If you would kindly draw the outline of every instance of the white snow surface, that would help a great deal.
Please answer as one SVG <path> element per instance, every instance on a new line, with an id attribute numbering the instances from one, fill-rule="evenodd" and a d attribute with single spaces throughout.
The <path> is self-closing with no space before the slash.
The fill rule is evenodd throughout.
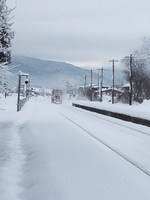
<path id="1" fill-rule="evenodd" d="M 150 120 L 150 100 L 143 100 L 145 101 L 141 104 L 135 103 L 131 106 L 127 104 L 117 103 L 112 104 L 111 102 L 105 101 L 101 103 L 102 102 L 98 102 L 92 101 L 93 102 L 86 100 L 75 100 L 77 101 L 73 101 L 73 103 L 77 103 L 78 104 L 87 106 L 101 109 L 111 111 L 113 112 L 126 114 L 132 116 L 141 118 Z"/>
<path id="2" fill-rule="evenodd" d="M 14 95 L 6 99 L 0 98 L 0 200 L 51 200 L 143 200 L 150 200 L 150 177 L 125 160 L 89 135 L 86 131 L 91 133 L 122 153 L 145 169 L 150 172 L 150 128 L 115 119 L 75 108 L 68 103 L 57 105 L 51 103 L 49 98 L 40 97 L 31 99 L 26 103 L 21 112 L 16 112 L 16 106 L 17 96 Z M 147 132 L 147 136 L 143 134 L 137 131 Z"/>

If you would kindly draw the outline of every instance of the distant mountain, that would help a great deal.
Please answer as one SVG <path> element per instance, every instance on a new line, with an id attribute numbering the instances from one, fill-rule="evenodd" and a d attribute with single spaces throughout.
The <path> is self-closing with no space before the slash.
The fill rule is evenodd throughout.
<path id="1" fill-rule="evenodd" d="M 13 74 L 14 85 L 15 84 L 17 84 L 18 72 L 21 71 L 29 74 L 30 76 L 32 86 L 44 87 L 53 89 L 54 88 L 63 88 L 65 87 L 67 82 L 68 82 L 72 85 L 84 85 L 84 81 L 85 73 L 87 74 L 87 84 L 90 84 L 90 71 L 64 62 L 58 62 L 54 61 L 42 60 L 35 58 L 28 57 L 22 56 L 14 56 L 13 59 L 11 70 L 10 70 Z M 111 74 L 111 70 L 107 70 L 107 74 L 105 71 L 106 80 L 104 80 L 105 84 L 111 84 Z M 117 72 L 116 77 L 122 80 L 123 75 L 122 72 Z M 93 72 L 93 82 L 97 84 L 97 74 Z"/>

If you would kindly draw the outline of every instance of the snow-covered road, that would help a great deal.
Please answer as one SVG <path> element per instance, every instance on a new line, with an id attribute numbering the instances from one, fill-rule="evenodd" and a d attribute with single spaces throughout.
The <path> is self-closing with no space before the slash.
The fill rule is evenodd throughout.
<path id="1" fill-rule="evenodd" d="M 59 105 L 51 104 L 47 98 L 38 98 L 30 101 L 25 105 L 21 112 L 17 113 L 15 111 L 16 107 L 7 111 L 1 111 L 0 122 L 0 199 L 5 200 L 51 200 L 108 200 L 149 200 L 150 194 L 150 177 L 102 143 L 99 140 L 108 145 L 130 159 L 140 167 L 150 172 L 150 128 L 133 124 L 119 120 L 81 110 L 66 104 Z M 12 107 L 16 103 L 12 100 Z"/>

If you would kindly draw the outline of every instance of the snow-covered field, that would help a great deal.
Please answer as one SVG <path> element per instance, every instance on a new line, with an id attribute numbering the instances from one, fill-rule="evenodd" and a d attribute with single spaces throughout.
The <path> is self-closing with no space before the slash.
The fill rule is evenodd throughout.
<path id="1" fill-rule="evenodd" d="M 21 112 L 16 113 L 16 96 L 12 96 L 5 99 L 0 99 L 0 199 L 5 200 L 64 200 L 149 200 L 150 196 L 150 176 L 145 173 L 100 142 L 96 138 L 108 145 L 119 152 L 145 170 L 150 174 L 150 128 L 111 118 L 75 108 L 67 103 L 60 105 L 51 104 L 50 99 L 41 97 L 32 99 L 26 103 Z"/>

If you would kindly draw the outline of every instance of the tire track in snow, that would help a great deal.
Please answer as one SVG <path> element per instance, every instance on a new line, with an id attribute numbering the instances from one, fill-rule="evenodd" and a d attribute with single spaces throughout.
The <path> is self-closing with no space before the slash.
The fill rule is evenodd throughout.
<path id="1" fill-rule="evenodd" d="M 22 151 L 21 146 L 21 139 L 19 135 L 19 128 L 14 125 L 9 129 L 7 129 L 11 132 L 9 135 L 9 139 L 8 139 L 5 151 L 5 153 L 1 159 L 3 162 L 3 163 L 0 167 L 0 199 L 3 200 L 17 200 L 21 199 L 19 197 L 20 194 L 23 190 L 23 188 L 19 185 L 21 181 L 22 171 L 23 163 L 24 165 L 25 156 Z M 11 140 L 10 138 L 11 136 Z"/>

